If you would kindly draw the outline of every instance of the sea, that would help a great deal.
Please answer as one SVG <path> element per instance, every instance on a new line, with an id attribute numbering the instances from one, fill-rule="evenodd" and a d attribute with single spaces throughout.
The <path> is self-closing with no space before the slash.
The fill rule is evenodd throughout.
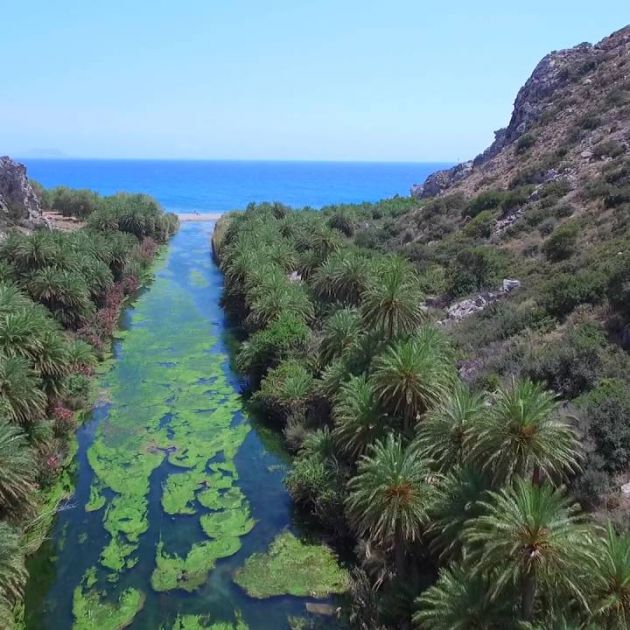
<path id="1" fill-rule="evenodd" d="M 407 196 L 413 183 L 422 183 L 427 176 L 436 170 L 452 165 L 441 163 L 314 162 L 298 161 L 213 161 L 34 159 L 23 159 L 30 177 L 47 187 L 62 185 L 70 187 L 91 189 L 103 194 L 113 194 L 117 192 L 140 192 L 153 195 L 168 211 L 182 213 L 218 213 L 243 208 L 251 202 L 280 201 L 290 206 L 319 208 L 327 204 L 373 201 L 397 195 Z"/>

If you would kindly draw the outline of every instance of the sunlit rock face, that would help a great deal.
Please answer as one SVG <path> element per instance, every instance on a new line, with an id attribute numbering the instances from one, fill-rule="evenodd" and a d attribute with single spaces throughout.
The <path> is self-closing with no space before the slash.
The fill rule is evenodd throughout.
<path id="1" fill-rule="evenodd" d="M 0 232 L 12 226 L 18 226 L 32 229 L 41 225 L 45 225 L 39 199 L 33 187 L 28 179 L 25 166 L 5 156 L 0 158 Z"/>

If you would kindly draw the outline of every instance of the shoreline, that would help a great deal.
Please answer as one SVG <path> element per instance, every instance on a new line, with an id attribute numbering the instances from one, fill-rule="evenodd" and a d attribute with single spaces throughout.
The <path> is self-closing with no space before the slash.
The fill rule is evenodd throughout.
<path id="1" fill-rule="evenodd" d="M 223 215 L 228 213 L 220 212 L 212 212 L 210 213 L 175 213 L 178 218 L 180 222 L 214 222 L 219 220 Z"/>

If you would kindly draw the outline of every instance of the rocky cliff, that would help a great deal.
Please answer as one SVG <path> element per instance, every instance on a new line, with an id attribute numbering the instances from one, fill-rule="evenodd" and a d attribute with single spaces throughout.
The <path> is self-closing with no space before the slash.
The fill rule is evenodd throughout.
<path id="1" fill-rule="evenodd" d="M 630 26 L 626 26 L 595 45 L 583 43 L 570 49 L 552 52 L 543 58 L 516 96 L 512 115 L 507 127 L 495 132 L 495 139 L 491 146 L 473 160 L 430 175 L 423 184 L 412 186 L 412 195 L 422 198 L 459 190 L 469 195 L 479 191 L 492 179 L 494 184 L 509 185 L 515 171 L 538 159 L 569 138 L 576 140 L 563 157 L 565 162 L 576 161 L 573 176 L 577 177 L 582 166 L 587 166 L 593 160 L 593 148 L 604 139 L 618 141 L 627 149 L 629 123 L 627 115 L 620 119 L 613 105 L 624 105 L 630 94 Z M 543 171 L 537 175 L 540 181 L 554 177 L 556 173 Z M 576 135 L 579 130 L 590 131 L 578 139 Z M 548 171 L 552 171 L 557 165 L 550 161 Z"/>
<path id="2" fill-rule="evenodd" d="M 15 226 L 31 229 L 45 224 L 39 199 L 33 187 L 28 179 L 25 166 L 16 162 L 8 157 L 0 157 L 0 232 Z"/>

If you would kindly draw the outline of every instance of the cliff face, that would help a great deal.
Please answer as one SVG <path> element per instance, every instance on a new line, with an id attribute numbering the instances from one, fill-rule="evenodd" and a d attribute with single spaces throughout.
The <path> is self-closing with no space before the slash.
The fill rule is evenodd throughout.
<path id="1" fill-rule="evenodd" d="M 15 226 L 31 229 L 45 224 L 39 199 L 27 176 L 25 167 L 8 157 L 0 157 L 0 232 Z"/>
<path id="2" fill-rule="evenodd" d="M 583 118 L 589 114 L 602 117 L 594 128 L 566 152 L 565 160 L 575 162 L 574 176 L 578 177 L 582 165 L 588 165 L 592 157 L 591 149 L 604 139 L 627 143 L 630 129 L 629 116 L 621 117 L 613 114 L 614 104 L 622 104 L 630 95 L 630 26 L 626 26 L 595 45 L 584 43 L 570 49 L 552 52 L 541 60 L 530 77 L 517 94 L 511 118 L 507 127 L 495 132 L 495 140 L 491 146 L 473 160 L 430 175 L 423 184 L 412 186 L 412 195 L 419 197 L 432 197 L 447 192 L 461 191 L 469 195 L 481 190 L 489 178 L 498 184 L 508 185 L 514 171 L 541 157 L 577 129 L 590 127 Z M 519 144 L 519 140 L 531 133 L 536 133 L 535 142 L 526 155 L 522 150 L 525 144 L 531 141 L 528 137 Z M 538 178 L 544 182 L 546 174 L 541 172 Z"/>

